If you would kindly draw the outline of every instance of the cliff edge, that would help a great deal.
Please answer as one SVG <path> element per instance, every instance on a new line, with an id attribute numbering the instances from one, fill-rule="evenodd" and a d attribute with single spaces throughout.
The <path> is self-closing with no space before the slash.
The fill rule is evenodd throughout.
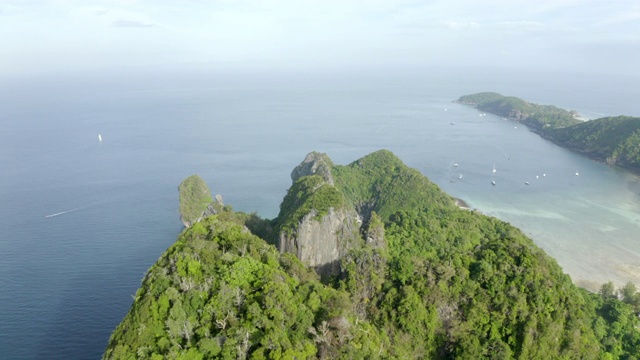
<path id="1" fill-rule="evenodd" d="M 215 199 L 212 199 L 209 188 L 203 179 L 197 175 L 192 175 L 182 181 L 178 187 L 179 193 L 179 207 L 180 219 L 185 227 L 190 227 L 195 223 L 200 221 L 204 218 L 215 214 L 221 211 L 224 205 L 223 200 L 221 195 L 215 195 Z"/>

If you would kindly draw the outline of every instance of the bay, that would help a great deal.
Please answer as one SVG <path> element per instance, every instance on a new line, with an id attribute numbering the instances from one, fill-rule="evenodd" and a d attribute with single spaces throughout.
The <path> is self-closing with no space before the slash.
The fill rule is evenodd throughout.
<path id="1" fill-rule="evenodd" d="M 182 179 L 196 172 L 235 209 L 273 218 L 290 182 L 289 173 L 311 151 L 326 152 L 337 164 L 345 164 L 382 147 L 393 151 L 408 165 L 422 172 L 451 195 L 463 199 L 477 210 L 512 223 L 530 236 L 570 274 L 576 283 L 593 289 L 609 279 L 619 285 L 631 280 L 640 286 L 640 247 L 635 238 L 640 224 L 640 183 L 636 175 L 585 158 L 545 141 L 519 124 L 450 101 L 461 95 L 481 91 L 496 91 L 540 103 L 575 109 L 588 118 L 620 114 L 639 115 L 640 79 L 589 75 L 487 72 L 436 69 L 410 73 L 219 73 L 191 70 L 134 73 L 80 74 L 27 78 L 8 78 L 0 83 L 0 334 L 3 357 L 14 359 L 39 359 L 100 358 L 111 332 L 127 312 L 143 275 L 182 230 L 177 211 L 177 186 Z"/>

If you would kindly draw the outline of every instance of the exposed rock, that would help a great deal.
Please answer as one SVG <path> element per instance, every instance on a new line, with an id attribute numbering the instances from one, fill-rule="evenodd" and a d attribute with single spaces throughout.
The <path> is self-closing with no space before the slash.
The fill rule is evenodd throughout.
<path id="1" fill-rule="evenodd" d="M 339 260 L 352 248 L 361 243 L 359 232 L 360 224 L 357 220 L 358 216 L 355 210 L 329 208 L 329 213 L 317 220 L 317 212 L 313 210 L 302 218 L 296 231 L 289 235 L 284 232 L 280 232 L 279 243 L 280 252 L 289 252 L 294 254 L 304 263 L 312 267 L 322 276 L 338 275 L 340 271 Z"/>
<path id="2" fill-rule="evenodd" d="M 213 200 L 210 195 L 210 191 L 207 185 L 202 178 L 197 175 L 192 175 L 181 182 L 179 186 L 179 201 L 180 219 L 185 227 L 189 227 L 207 217 L 216 214 L 221 211 L 224 206 L 222 196 L 218 194 Z"/>
<path id="3" fill-rule="evenodd" d="M 321 176 L 325 181 L 331 185 L 334 185 L 334 183 L 331 171 L 333 164 L 329 157 L 325 153 L 311 152 L 305 158 L 302 163 L 297 166 L 292 172 L 291 175 L 293 182 L 297 181 L 300 177 L 312 175 L 316 174 Z"/>
<path id="4" fill-rule="evenodd" d="M 294 184 L 286 198 L 292 197 L 293 201 L 285 201 L 278 220 L 281 224 L 290 222 L 292 214 L 300 213 L 300 209 L 305 209 L 302 216 L 293 219 L 278 235 L 278 247 L 281 252 L 293 253 L 305 264 L 313 268 L 323 277 L 341 274 L 340 261 L 352 249 L 366 246 L 378 249 L 386 249 L 384 224 L 380 217 L 372 210 L 376 208 L 377 198 L 363 200 L 354 203 L 336 202 L 326 207 L 330 197 L 314 196 L 321 192 L 328 187 L 340 191 L 335 186 L 332 171 L 334 165 L 326 154 L 311 152 L 305 158 L 290 174 Z M 302 177 L 317 175 L 319 184 L 315 186 L 308 186 L 309 183 L 316 183 Z M 383 151 L 377 156 L 388 156 Z M 307 182 L 307 186 L 297 186 Z M 341 194 L 346 201 L 346 196 Z"/>
<path id="5" fill-rule="evenodd" d="M 194 219 L 188 220 L 184 219 L 181 215 L 181 221 L 185 227 L 189 227 L 205 218 L 216 214 L 220 212 L 223 206 L 224 206 L 222 197 L 220 194 L 216 194 L 213 203 L 208 204 L 206 208 L 200 216 Z"/>
<path id="6" fill-rule="evenodd" d="M 376 213 L 372 212 L 369 219 L 367 229 L 365 233 L 365 238 L 367 246 L 375 248 L 385 248 L 386 244 L 384 236 L 385 232 L 384 229 L 384 225 L 382 221 Z"/>

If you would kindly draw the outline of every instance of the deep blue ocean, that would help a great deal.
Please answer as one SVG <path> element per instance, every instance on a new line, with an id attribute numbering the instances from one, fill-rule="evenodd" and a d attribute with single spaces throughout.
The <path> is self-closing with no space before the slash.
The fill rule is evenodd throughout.
<path id="1" fill-rule="evenodd" d="M 494 91 L 578 111 L 587 118 L 624 114 L 640 116 L 640 78 L 628 77 L 493 71 L 434 69 L 402 74 L 338 72 L 313 73 L 275 72 L 222 73 L 200 70 L 180 70 L 75 74 L 3 78 L 0 82 L 0 355 L 4 359 L 99 359 L 113 330 L 125 315 L 144 274 L 183 229 L 178 214 L 177 186 L 184 177 L 197 173 L 237 211 L 255 212 L 266 218 L 275 217 L 290 181 L 290 172 L 311 150 L 325 152 L 338 164 L 346 164 L 381 147 L 393 151 L 408 165 L 417 169 L 453 196 L 462 198 L 474 208 L 518 226 L 559 262 L 578 284 L 593 288 L 610 279 L 619 284 L 632 280 L 640 287 L 640 181 L 636 175 L 589 160 L 545 141 L 519 124 L 451 102 L 462 95 L 482 91 Z"/>

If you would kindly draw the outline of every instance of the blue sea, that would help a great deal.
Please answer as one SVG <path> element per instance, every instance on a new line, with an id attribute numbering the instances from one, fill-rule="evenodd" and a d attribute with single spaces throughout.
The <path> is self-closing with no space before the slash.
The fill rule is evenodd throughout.
<path id="1" fill-rule="evenodd" d="M 111 333 L 124 316 L 145 272 L 175 240 L 182 228 L 177 209 L 177 184 L 190 174 L 198 174 L 235 209 L 273 219 L 290 182 L 290 172 L 311 151 L 326 152 L 337 164 L 346 164 L 381 147 L 393 151 L 408 165 L 419 170 L 447 192 L 466 201 L 474 209 L 517 225 L 562 266 L 577 284 L 594 289 L 609 279 L 620 285 L 630 280 L 640 286 L 640 180 L 636 175 L 585 158 L 546 141 L 515 122 L 451 102 L 462 95 L 482 91 L 493 91 L 577 111 L 589 119 L 622 114 L 640 116 L 640 78 L 472 69 L 424 69 L 413 72 L 244 72 L 228 73 L 199 69 L 157 70 L 5 77 L 0 83 L 0 357 L 8 359 L 100 359 Z"/>

